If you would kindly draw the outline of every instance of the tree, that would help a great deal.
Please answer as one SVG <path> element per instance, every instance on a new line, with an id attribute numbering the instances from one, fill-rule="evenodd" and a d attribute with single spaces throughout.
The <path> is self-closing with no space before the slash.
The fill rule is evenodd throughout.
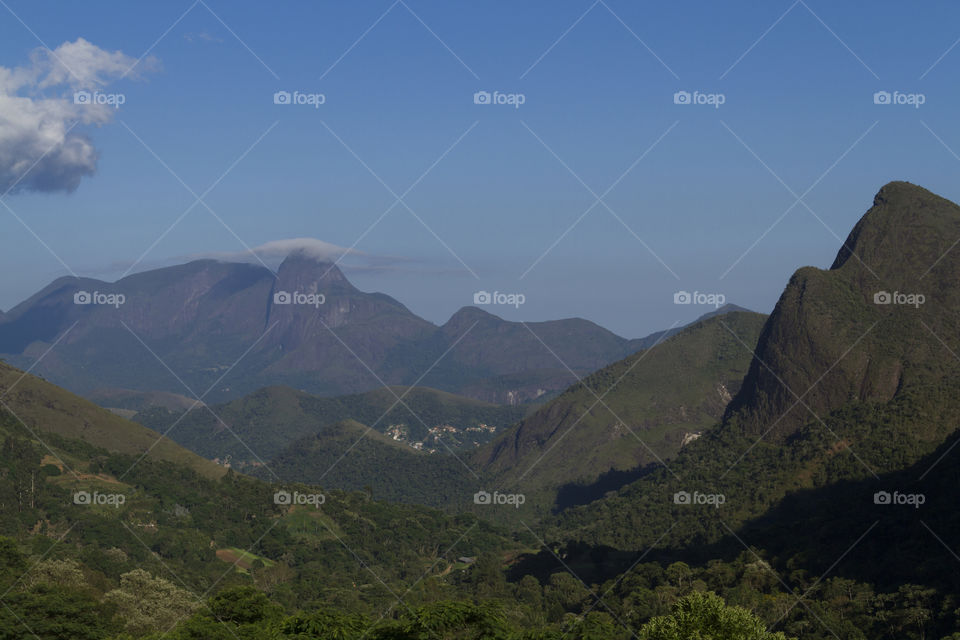
<path id="1" fill-rule="evenodd" d="M 490 552 L 480 553 L 477 560 L 471 568 L 468 579 L 473 583 L 477 596 L 487 598 L 503 595 L 507 589 L 506 582 L 500 560 L 496 553 Z"/>
<path id="2" fill-rule="evenodd" d="M 692 640 L 709 638 L 711 640 L 789 640 L 782 632 L 772 633 L 767 631 L 764 622 L 742 607 L 728 607 L 723 599 L 711 592 L 704 593 L 694 592 L 678 600 L 670 615 L 654 618 L 641 628 L 639 635 L 640 640 Z"/>
<path id="3" fill-rule="evenodd" d="M 222 622 L 202 613 L 198 612 L 178 625 L 170 634 L 164 633 L 150 636 L 150 640 L 201 640 L 245 640 L 249 637 L 264 640 L 267 636 L 260 634 L 254 636 L 240 635 L 229 623 Z"/>
<path id="4" fill-rule="evenodd" d="M 542 589 L 541 585 L 534 576 L 527 574 L 516 584 L 515 591 L 515 599 L 524 606 L 526 620 L 530 623 L 543 624 L 546 620 L 544 613 Z"/>
<path id="5" fill-rule="evenodd" d="M 13 582 L 23 574 L 27 567 L 26 559 L 22 553 L 18 549 L 16 541 L 12 538 L 0 536 L 0 583 L 6 587 L 8 582 Z"/>
<path id="6" fill-rule="evenodd" d="M 693 572 L 689 566 L 683 562 L 675 562 L 668 566 L 665 573 L 668 581 L 682 591 L 692 578 Z"/>
<path id="7" fill-rule="evenodd" d="M 23 582 L 25 586 L 30 587 L 43 583 L 54 585 L 77 587 L 82 587 L 87 584 L 80 564 L 72 559 L 48 559 L 40 562 L 24 577 Z"/>
<path id="8" fill-rule="evenodd" d="M 927 589 L 915 584 L 907 584 L 900 587 L 898 593 L 899 598 L 898 617 L 904 628 L 915 628 L 919 639 L 924 640 L 926 636 L 926 626 L 933 617 L 933 604 L 937 591 L 933 589 Z"/>
<path id="9" fill-rule="evenodd" d="M 109 592 L 104 597 L 105 601 L 115 605 L 119 613 L 126 622 L 125 629 L 133 634 L 140 634 L 152 631 L 166 631 L 196 610 L 199 605 L 196 598 L 189 592 L 162 578 L 152 576 L 148 571 L 137 569 L 120 576 L 120 587 Z"/>
<path id="10" fill-rule="evenodd" d="M 282 615 L 282 608 L 273 602 L 262 592 L 251 586 L 240 586 L 225 589 L 208 600 L 209 611 L 214 618 L 226 622 L 231 622 L 239 625 L 250 624 L 279 619 Z"/>
<path id="11" fill-rule="evenodd" d="M 569 616 L 564 625 L 564 630 L 571 640 L 611 640 L 629 637 L 630 633 L 624 628 L 620 628 L 609 613 L 596 611 L 591 611 L 584 616 Z"/>
<path id="12" fill-rule="evenodd" d="M 486 601 L 476 605 L 470 602 L 454 601 L 441 601 L 419 607 L 405 614 L 398 625 L 392 625 L 383 629 L 376 637 L 382 638 L 412 640 L 441 640 L 447 638 L 478 640 L 487 640 L 506 636 L 506 627 L 501 605 L 494 601 Z"/>
<path id="13" fill-rule="evenodd" d="M 565 572 L 560 572 L 551 575 L 547 585 L 544 590 L 544 597 L 548 602 L 555 602 L 562 606 L 565 611 L 572 611 L 579 608 L 581 604 L 587 600 L 590 594 L 589 590 L 576 578 Z"/>
<path id="14" fill-rule="evenodd" d="M 18 640 L 22 638 L 33 638 L 43 640 L 60 640 L 66 638 L 73 640 L 101 640 L 111 636 L 116 630 L 112 607 L 102 605 L 87 592 L 71 588 L 45 584 L 41 584 L 29 591 L 16 592 L 3 600 L 6 606 L 0 607 L 0 640 Z"/>
<path id="15" fill-rule="evenodd" d="M 285 620 L 280 627 L 281 637 L 285 638 L 337 640 L 352 640 L 360 638 L 370 629 L 370 623 L 362 615 L 324 610 L 307 614 L 303 613 L 295 615 Z"/>

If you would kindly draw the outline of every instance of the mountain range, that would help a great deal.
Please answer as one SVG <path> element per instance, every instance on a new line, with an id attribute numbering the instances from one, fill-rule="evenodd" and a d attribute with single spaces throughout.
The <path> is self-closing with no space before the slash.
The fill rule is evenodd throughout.
<path id="1" fill-rule="evenodd" d="M 123 413 L 203 456 L 265 479 L 317 483 L 348 490 L 370 486 L 376 495 L 458 510 L 466 507 L 463 496 L 485 486 L 522 485 L 531 505 L 542 513 L 594 499 L 619 486 L 658 460 L 673 457 L 682 446 L 719 420 L 746 372 L 751 359 L 739 342 L 755 343 L 766 316 L 729 305 L 683 328 L 658 334 L 659 342 L 595 372 L 538 407 L 495 405 L 424 387 L 390 387 L 353 395 L 322 397 L 282 386 L 266 387 L 226 403 L 183 407 L 181 398 L 160 398 L 171 407 L 151 406 Z"/>
<path id="2" fill-rule="evenodd" d="M 215 409 L 271 451 L 282 482 L 264 482 L 220 465 L 26 372 L 0 365 L 0 534 L 0 582 L 6 589 L 0 631 L 13 639 L 24 619 L 44 637 L 129 638 L 175 630 L 173 637 L 563 638 L 698 637 L 692 632 L 650 635 L 678 620 L 691 629 L 739 620 L 744 631 L 712 637 L 785 638 L 863 640 L 870 638 L 955 638 L 960 574 L 954 570 L 958 540 L 960 372 L 960 207 L 913 184 L 897 182 L 884 185 L 827 270 L 804 266 L 792 276 L 770 317 L 734 309 L 702 320 L 589 374 L 462 458 L 416 450 L 378 431 L 379 416 L 411 421 L 393 402 L 404 396 L 433 420 L 474 420 L 518 411 L 423 388 L 396 387 L 344 398 L 324 398 L 276 385 L 229 402 L 182 413 L 182 396 L 160 397 L 175 419 Z M 217 420 L 205 418 L 191 425 L 197 449 L 222 439 Z M 144 418 L 159 406 L 134 406 L 143 397 L 116 395 Z M 301 436 L 290 442 L 269 430 L 290 423 Z M 202 606 L 187 596 L 223 583 Z M 461 507 L 454 514 L 395 501 Z M 114 503 L 78 501 L 77 496 L 114 496 Z M 456 467 L 462 462 L 478 466 L 480 478 Z M 364 414 L 368 426 L 344 416 Z M 171 573 L 181 586 L 156 578 Z"/>
<path id="3" fill-rule="evenodd" d="M 501 404 L 519 404 L 558 392 L 581 376 L 649 345 L 650 339 L 626 340 L 584 319 L 523 323 L 506 321 L 477 307 L 463 307 L 440 327 L 423 319 L 386 294 L 362 292 L 353 286 L 336 266 L 296 252 L 285 259 L 275 274 L 262 265 L 204 260 L 133 274 L 114 283 L 63 276 L 0 317 L 0 357 L 83 395 L 104 398 L 134 391 L 174 393 L 220 403 L 266 386 L 283 385 L 322 395 L 358 393 L 389 385 L 421 385 Z"/>

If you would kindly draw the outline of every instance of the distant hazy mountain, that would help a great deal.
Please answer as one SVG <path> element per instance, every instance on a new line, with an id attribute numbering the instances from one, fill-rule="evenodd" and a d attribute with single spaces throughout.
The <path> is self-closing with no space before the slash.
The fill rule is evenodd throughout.
<path id="1" fill-rule="evenodd" d="M 417 375 L 437 363 L 420 384 L 506 404 L 528 401 L 565 388 L 575 380 L 568 367 L 581 376 L 621 357 L 632 350 L 632 343 L 586 320 L 576 318 L 556 321 L 522 323 L 506 321 L 477 307 L 467 307 L 458 311 L 442 326 L 425 340 L 407 343 L 393 353 L 384 365 L 394 379 L 413 381 Z M 444 358 L 440 357 L 459 339 L 461 340 Z"/>
<path id="2" fill-rule="evenodd" d="M 11 354 L 12 362 L 26 362 L 73 325 L 72 329 L 37 367 L 47 378 L 85 394 L 103 387 L 187 393 L 174 375 L 179 376 L 200 395 L 239 359 L 239 363 L 213 391 L 213 398 L 235 395 L 258 386 L 255 380 L 302 382 L 318 391 L 335 392 L 376 386 L 377 382 L 360 361 L 378 369 L 389 350 L 401 341 L 424 339 L 434 328 L 388 296 L 362 293 L 353 287 L 336 268 L 303 257 L 291 257 L 281 265 L 276 280 L 266 268 L 251 265 L 202 261 L 131 275 L 114 284 L 85 279 L 61 278 L 10 311 L 0 329 L 0 352 Z M 74 304 L 77 291 L 123 295 L 123 305 Z M 283 293 L 308 295 L 323 293 L 326 299 L 319 307 L 296 304 L 274 304 L 274 295 Z M 172 373 L 152 354 L 151 350 L 172 369 Z"/>
<path id="3" fill-rule="evenodd" d="M 419 317 L 388 295 L 358 291 L 334 265 L 296 254 L 283 261 L 276 278 L 263 266 L 206 260 L 135 274 L 113 283 L 84 278 L 60 278 L 0 318 L 0 353 L 13 363 L 28 367 L 60 337 L 61 341 L 37 365 L 36 372 L 76 392 L 104 396 L 120 390 L 159 391 L 190 395 L 178 378 L 200 395 L 211 388 L 207 401 L 222 401 L 264 386 L 282 384 L 325 395 L 363 392 L 387 384 L 411 384 L 427 373 L 421 384 L 497 403 L 520 403 L 563 389 L 574 380 L 567 367 L 581 376 L 640 348 L 641 342 L 624 339 L 586 320 L 573 319 L 525 324 L 507 321 L 474 307 L 463 308 L 440 328 Z"/>

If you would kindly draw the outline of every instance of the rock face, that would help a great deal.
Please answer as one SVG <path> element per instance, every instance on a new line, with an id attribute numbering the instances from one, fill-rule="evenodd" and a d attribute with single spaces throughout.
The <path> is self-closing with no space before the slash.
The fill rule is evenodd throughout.
<path id="1" fill-rule="evenodd" d="M 113 389 L 171 392 L 191 396 L 178 378 L 200 395 L 210 388 L 209 401 L 224 401 L 263 386 L 282 384 L 325 395 L 363 392 L 387 384 L 412 384 L 429 371 L 419 384 L 496 402 L 521 403 L 564 388 L 576 380 L 566 366 L 581 376 L 631 353 L 636 344 L 587 321 L 574 319 L 528 324 L 508 322 L 477 308 L 463 308 L 440 328 L 421 318 L 388 295 L 358 291 L 335 265 L 295 253 L 282 262 L 276 275 L 262 266 L 206 260 L 135 274 L 113 283 L 83 278 L 60 278 L 0 318 L 0 356 L 26 369 L 60 337 L 60 342 L 37 364 L 36 372 L 76 392 L 91 395 Z M 90 304 L 77 304 L 74 297 L 85 293 L 91 297 Z"/>
<path id="2" fill-rule="evenodd" d="M 377 385 L 377 378 L 363 367 L 363 363 L 379 372 L 390 351 L 403 341 L 419 341 L 433 332 L 434 326 L 411 312 L 399 302 L 383 294 L 367 294 L 356 289 L 335 265 L 295 255 L 282 262 L 268 300 L 268 313 L 263 331 L 269 330 L 263 341 L 264 354 L 272 354 L 262 373 L 269 377 L 277 376 L 293 382 L 299 374 L 320 374 L 321 378 L 329 376 L 333 367 L 338 367 L 348 376 L 343 387 L 351 389 L 357 387 L 372 388 Z"/>
<path id="3" fill-rule="evenodd" d="M 774 439 L 787 437 L 803 424 L 853 401 L 885 402 L 914 384 L 934 382 L 948 373 L 956 362 L 942 341 L 950 342 L 960 331 L 960 287 L 960 252 L 952 247 L 960 237 L 960 206 L 909 183 L 895 181 L 881 188 L 871 207 L 853 229 L 828 271 L 806 267 L 794 273 L 762 332 L 755 357 L 740 390 L 728 407 L 726 419 L 735 421 L 745 432 Z"/>

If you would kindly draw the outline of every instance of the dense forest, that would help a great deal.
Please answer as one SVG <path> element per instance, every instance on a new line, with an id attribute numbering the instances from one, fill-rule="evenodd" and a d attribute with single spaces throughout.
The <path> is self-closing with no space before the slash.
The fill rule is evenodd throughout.
<path id="1" fill-rule="evenodd" d="M 303 485 L 285 486 L 286 491 L 323 496 L 322 504 L 277 504 L 275 486 L 234 473 L 212 480 L 174 463 L 111 453 L 61 436 L 45 438 L 51 450 L 32 439 L 12 414 L 4 413 L 0 574 L 3 584 L 1 638 L 319 638 L 490 638 L 655 639 L 690 638 L 691 629 L 715 629 L 713 638 L 945 638 L 957 627 L 956 589 L 914 583 L 886 589 L 862 580 L 812 572 L 801 566 L 780 567 L 767 551 L 752 546 L 687 563 L 663 549 L 630 554 L 584 542 L 548 543 L 531 530 L 512 534 L 468 515 L 452 516 L 423 507 L 385 503 L 365 492 L 329 491 Z M 77 491 L 124 498 L 77 505 Z"/>

